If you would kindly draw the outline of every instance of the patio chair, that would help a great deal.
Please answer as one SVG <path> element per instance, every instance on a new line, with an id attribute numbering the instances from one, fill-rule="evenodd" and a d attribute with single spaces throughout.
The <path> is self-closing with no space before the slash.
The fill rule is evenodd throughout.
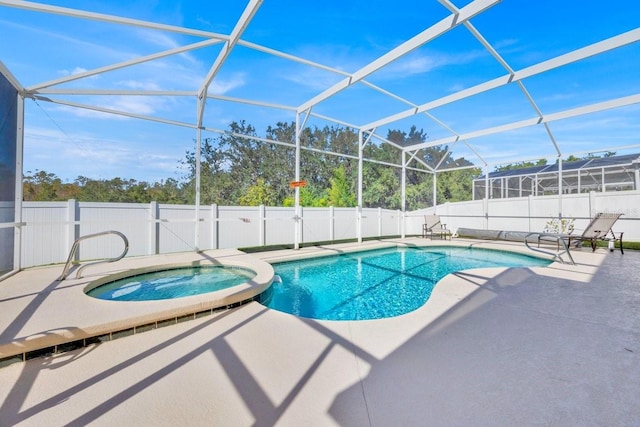
<path id="1" fill-rule="evenodd" d="M 564 262 L 563 255 L 567 256 L 571 264 L 575 264 L 569 248 L 573 245 L 577 247 L 583 242 L 588 241 L 593 251 L 595 251 L 597 244 L 597 240 L 609 241 L 609 248 L 612 252 L 615 241 L 619 241 L 621 253 L 624 254 L 622 240 L 623 232 L 617 234 L 613 232 L 612 227 L 622 214 L 618 213 L 598 213 L 591 221 L 581 235 L 563 234 L 559 233 L 533 232 L 526 235 L 524 239 L 525 245 L 531 250 L 551 255 L 560 262 Z M 545 250 L 540 248 L 540 244 L 545 242 L 548 243 L 555 243 L 557 247 L 555 252 Z M 538 244 L 537 248 L 530 246 L 530 238 L 535 238 Z M 608 237 L 610 232 L 612 237 Z"/>
<path id="2" fill-rule="evenodd" d="M 597 213 L 580 236 L 567 235 L 567 239 L 569 248 L 573 244 L 577 245 L 588 240 L 593 251 L 595 251 L 598 240 L 609 241 L 609 250 L 613 251 L 614 242 L 619 240 L 621 253 L 624 254 L 622 238 L 623 236 L 623 232 L 615 233 L 612 228 L 615 223 L 622 215 L 621 213 Z"/>
<path id="3" fill-rule="evenodd" d="M 432 214 L 434 215 L 425 215 L 424 218 L 425 219 L 422 230 L 422 237 L 426 237 L 428 236 L 433 239 L 434 234 L 439 235 L 442 240 L 442 238 L 446 239 L 448 235 L 450 240 L 452 235 L 451 231 L 446 228 L 446 224 L 442 223 L 438 215 Z"/>

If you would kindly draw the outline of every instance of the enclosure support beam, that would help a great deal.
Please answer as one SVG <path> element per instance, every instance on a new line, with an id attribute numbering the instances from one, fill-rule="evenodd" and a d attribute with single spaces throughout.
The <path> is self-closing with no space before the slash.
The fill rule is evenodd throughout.
<path id="1" fill-rule="evenodd" d="M 447 137 L 414 145 L 410 149 L 419 149 L 451 143 L 459 139 L 471 139 L 505 132 L 520 129 L 527 127 L 571 118 L 616 108 L 623 107 L 640 103 L 640 93 L 632 95 L 562 111 L 545 115 L 543 118 L 536 117 L 490 128 L 470 132 L 454 137 Z"/>
<path id="2" fill-rule="evenodd" d="M 228 39 L 224 44 L 221 50 L 200 87 L 198 93 L 198 98 L 202 100 L 203 106 L 206 101 L 209 86 L 218 73 L 227 58 L 239 40 L 242 34 L 249 24 L 249 23 L 257 12 L 262 3 L 262 0 L 251 0 L 245 9 L 242 15 L 237 22 Z M 197 123 L 198 127 L 202 126 L 204 107 L 199 112 Z"/>
<path id="3" fill-rule="evenodd" d="M 362 220 L 363 192 L 363 154 L 365 142 L 363 142 L 363 132 L 361 129 L 358 133 L 358 177 L 357 200 L 357 207 L 358 211 L 357 216 L 357 231 L 356 229 L 358 243 L 362 243 Z M 370 137 L 370 134 L 367 140 L 368 141 Z"/>
<path id="4" fill-rule="evenodd" d="M 433 176 L 433 190 L 432 188 L 433 194 L 433 207 L 436 208 L 437 204 L 437 171 L 434 171 Z"/>
<path id="5" fill-rule="evenodd" d="M 14 229 L 14 244 L 13 269 L 16 271 L 22 268 L 21 256 L 22 230 L 21 226 L 22 220 L 23 180 L 23 163 L 24 141 L 24 98 L 18 94 L 16 102 L 17 112 L 16 135 L 15 146 L 16 150 L 15 155 L 15 184 L 14 207 L 14 223 L 18 224 Z"/>
<path id="6" fill-rule="evenodd" d="M 154 54 L 140 57 L 138 58 L 83 72 L 71 74 L 62 78 L 41 83 L 25 88 L 29 92 L 38 92 L 43 89 L 81 79 L 120 69 L 147 62 L 173 55 L 221 43 L 221 40 L 212 39 L 168 50 Z M 75 94 L 74 89 L 67 89 L 64 93 Z"/>
<path id="7" fill-rule="evenodd" d="M 199 225 L 200 219 L 200 207 L 201 199 L 200 201 L 201 171 L 201 129 L 199 126 L 196 131 L 195 164 L 195 208 L 194 231 L 194 250 L 199 252 L 200 236 L 200 229 Z M 204 102 L 204 100 L 199 100 L 199 103 Z M 200 109 L 199 105 L 198 109 Z"/>
<path id="8" fill-rule="evenodd" d="M 294 250 L 300 250 L 301 227 L 300 192 L 300 187 L 295 187 L 294 200 Z M 301 144 L 301 129 L 302 125 L 300 121 L 301 117 L 301 113 L 296 113 L 295 118 L 295 173 L 294 181 L 300 181 Z"/>
<path id="9" fill-rule="evenodd" d="M 562 220 L 563 212 L 562 214 L 563 208 L 562 198 L 563 188 L 563 161 L 561 156 L 558 156 L 558 213 L 558 218 Z"/>
<path id="10" fill-rule="evenodd" d="M 637 42 L 640 38 L 640 27 L 630 31 L 573 51 L 514 72 L 463 90 L 458 92 L 421 105 L 417 108 L 412 108 L 361 126 L 365 128 L 379 127 L 418 114 L 488 91 L 567 65 L 617 48 Z"/>
<path id="11" fill-rule="evenodd" d="M 406 208 L 406 152 L 402 150 L 402 165 L 401 188 L 401 213 L 402 217 L 401 230 L 401 237 L 405 238 L 406 223 L 405 225 L 406 218 L 405 216 Z"/>
<path id="12" fill-rule="evenodd" d="M 430 41 L 436 38 L 498 3 L 500 0 L 476 0 L 459 10 L 461 11 L 457 14 L 452 14 L 368 64 L 336 84 L 306 102 L 299 107 L 297 111 L 303 111 L 329 98 L 350 86 L 362 80 L 371 74 L 411 52 Z M 365 128 L 372 128 L 377 126 L 368 126 Z"/>

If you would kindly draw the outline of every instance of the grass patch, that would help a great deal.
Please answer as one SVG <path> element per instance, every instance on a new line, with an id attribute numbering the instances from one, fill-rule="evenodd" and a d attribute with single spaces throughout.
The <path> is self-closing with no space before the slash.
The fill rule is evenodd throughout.
<path id="1" fill-rule="evenodd" d="M 628 242 L 627 241 L 623 241 L 623 246 L 624 250 L 640 250 L 640 242 L 636 242 L 632 241 Z M 608 247 L 608 241 L 597 241 L 597 247 L 606 248 Z M 620 242 L 616 240 L 615 244 L 615 248 L 618 249 L 620 248 Z"/>

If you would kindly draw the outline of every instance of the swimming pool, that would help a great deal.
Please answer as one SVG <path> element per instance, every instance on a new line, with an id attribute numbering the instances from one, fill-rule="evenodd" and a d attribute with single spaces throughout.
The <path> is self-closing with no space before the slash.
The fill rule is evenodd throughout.
<path id="1" fill-rule="evenodd" d="M 169 299 L 177 298 L 213 292 L 229 288 L 247 282 L 256 276 L 255 272 L 245 268 L 229 266 L 199 266 L 168 269 L 140 274 L 106 283 L 87 291 L 87 295 L 104 300 L 125 301 L 143 301 Z"/>
<path id="2" fill-rule="evenodd" d="M 486 267 L 525 267 L 550 265 L 550 261 L 516 253 L 467 247 L 441 247 L 411 248 L 400 247 L 387 249 L 353 253 L 306 260 L 273 264 L 275 272 L 281 280 L 275 281 L 266 293 L 264 304 L 270 308 L 303 317 L 327 320 L 363 320 L 392 317 L 410 312 L 424 305 L 436 283 L 447 274 L 458 271 Z"/>

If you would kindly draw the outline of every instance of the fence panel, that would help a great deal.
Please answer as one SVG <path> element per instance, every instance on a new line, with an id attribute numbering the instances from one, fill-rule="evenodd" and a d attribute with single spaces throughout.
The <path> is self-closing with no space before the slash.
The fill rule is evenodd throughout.
<path id="1" fill-rule="evenodd" d="M 613 228 L 615 232 L 624 232 L 624 241 L 640 241 L 640 191 L 634 191 L 632 196 L 629 191 L 620 192 L 594 193 L 594 200 L 592 203 L 590 213 L 592 217 L 597 213 L 601 212 L 608 213 L 622 213 L 622 215 Z"/>
<path id="2" fill-rule="evenodd" d="M 493 230 L 529 231 L 529 203 L 527 198 L 513 198 L 509 199 L 500 199 L 490 200 L 488 207 L 488 223 L 487 228 Z"/>
<path id="3" fill-rule="evenodd" d="M 373 237 L 380 237 L 380 218 L 378 209 L 368 208 L 362 208 L 362 238 Z"/>
<path id="4" fill-rule="evenodd" d="M 357 223 L 356 208 L 334 208 L 334 240 L 354 239 L 357 237 L 356 230 Z"/>
<path id="5" fill-rule="evenodd" d="M 447 226 L 448 229 L 455 233 L 457 229 L 462 227 L 471 228 L 482 229 L 486 227 L 485 209 L 483 200 L 478 200 L 474 201 L 469 201 L 453 203 L 447 203 L 443 205 L 444 211 L 440 206 L 438 211 L 442 216 L 443 221 Z"/>
<path id="6" fill-rule="evenodd" d="M 116 230 L 125 234 L 130 242 L 129 256 L 195 250 L 195 207 L 190 205 L 174 205 L 69 202 L 24 202 L 22 216 L 26 226 L 22 227 L 21 266 L 26 267 L 65 262 L 74 239 L 84 235 L 109 230 Z M 406 236 L 420 235 L 425 216 L 437 212 L 449 229 L 455 232 L 459 227 L 516 231 L 542 231 L 549 220 L 557 217 L 561 210 L 564 218 L 575 218 L 576 233 L 585 228 L 591 218 L 598 212 L 619 212 L 624 214 L 615 227 L 615 231 L 624 232 L 625 241 L 640 241 L 640 191 L 625 191 L 619 192 L 570 194 L 562 196 L 562 207 L 557 196 L 550 196 L 481 200 L 445 204 L 404 214 Z M 281 207 L 221 207 L 213 205 L 200 207 L 199 236 L 199 249 L 247 247 L 294 243 L 294 209 Z M 357 237 L 357 208 L 303 208 L 301 243 L 353 239 Z M 362 237 L 392 236 L 401 234 L 403 213 L 398 210 L 362 209 Z M 123 245 L 117 236 L 111 235 L 85 241 L 81 244 L 79 258 L 85 260 L 119 255 Z"/>
<path id="7" fill-rule="evenodd" d="M 110 230 L 115 230 L 124 234 L 129 239 L 129 256 L 148 255 L 149 229 L 150 222 L 153 218 L 148 204 L 101 203 L 87 202 L 78 202 L 79 211 L 78 220 L 80 221 L 78 237 Z M 118 236 L 112 235 L 98 237 L 81 242 L 78 251 L 78 259 L 84 260 L 117 257 L 122 251 L 122 241 Z"/>
<path id="8" fill-rule="evenodd" d="M 159 206 L 157 233 L 158 231 L 158 245 L 160 253 L 168 253 L 194 250 L 195 244 L 195 230 L 194 226 L 195 214 L 195 210 L 194 206 L 188 205 L 175 205 L 163 204 Z M 208 218 L 207 214 L 209 207 L 201 207 L 200 218 Z M 200 228 L 200 237 L 208 240 L 205 232 Z M 204 244 L 200 244 L 201 249 L 211 247 L 211 242 Z M 202 221 L 200 225 L 202 228 Z"/>
<path id="9" fill-rule="evenodd" d="M 292 244 L 295 239 L 295 225 L 294 220 L 295 212 L 295 208 L 279 207 L 265 207 L 265 245 L 271 245 Z"/>
<path id="10" fill-rule="evenodd" d="M 590 197 L 588 193 L 577 194 L 563 195 L 562 200 L 562 217 L 569 219 L 573 218 L 574 222 L 575 232 L 579 234 L 586 228 L 592 216 L 590 213 Z M 556 197 L 551 200 L 547 197 L 531 198 L 532 207 L 532 211 L 537 213 L 531 216 L 548 217 L 543 219 L 534 217 L 531 221 L 532 225 L 532 231 L 542 231 L 547 225 L 552 218 L 558 218 L 558 202 Z M 553 205 L 555 199 L 556 211 L 546 212 L 539 208 L 539 204 L 543 203 L 545 207 L 549 207 L 549 204 Z M 550 208 L 546 210 L 550 211 Z"/>
<path id="11" fill-rule="evenodd" d="M 21 265 L 25 267 L 64 262 L 73 242 L 69 242 L 68 231 L 71 224 L 67 224 L 68 216 L 68 202 L 23 202 L 22 214 L 23 220 L 27 225 L 22 230 Z"/>
<path id="12" fill-rule="evenodd" d="M 381 236 L 396 236 L 401 235 L 401 212 L 397 210 L 381 209 Z"/>
<path id="13" fill-rule="evenodd" d="M 322 242 L 331 240 L 331 233 L 333 232 L 334 224 L 334 218 L 332 218 L 332 213 L 333 209 L 324 207 L 320 208 L 305 207 L 302 212 L 303 220 L 303 224 L 302 241 L 307 243 L 312 242 Z"/>
<path id="14" fill-rule="evenodd" d="M 218 208 L 218 231 L 219 239 L 218 243 L 220 249 L 246 247 L 254 247 L 260 245 L 260 215 L 259 207 L 226 206 Z"/>

